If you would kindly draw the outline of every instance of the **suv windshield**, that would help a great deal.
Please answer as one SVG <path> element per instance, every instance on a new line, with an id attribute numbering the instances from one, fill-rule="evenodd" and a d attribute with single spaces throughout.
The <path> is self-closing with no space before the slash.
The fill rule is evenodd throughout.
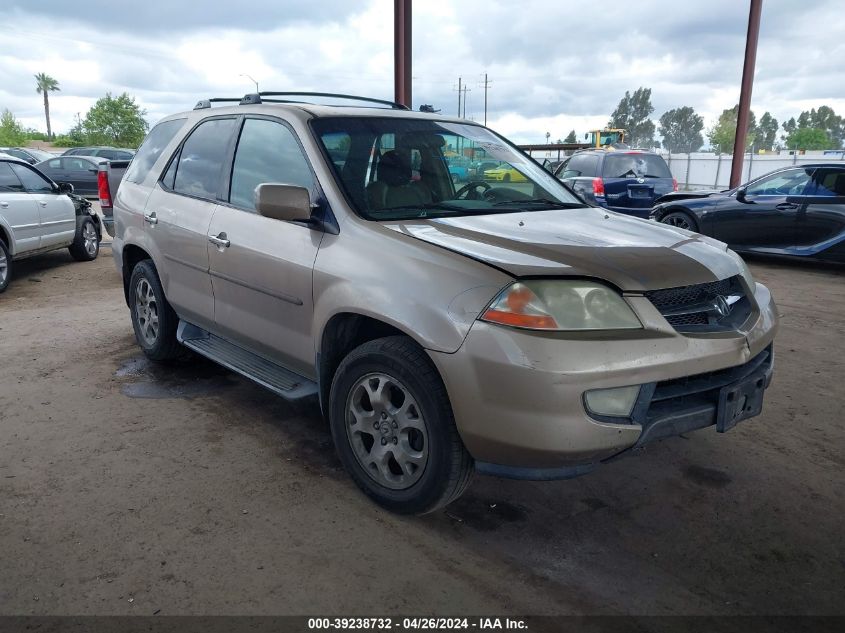
<path id="1" fill-rule="evenodd" d="M 620 154 L 609 154 L 606 158 L 603 170 L 603 178 L 672 178 L 671 173 L 662 157 L 654 154 L 636 153 L 624 153 Z"/>
<path id="2" fill-rule="evenodd" d="M 419 119 L 388 117 L 339 117 L 313 119 L 312 126 L 334 168 L 338 180 L 358 213 L 366 218 L 376 220 L 396 220 L 426 217 L 441 217 L 561 208 L 582 207 L 583 203 L 540 166 L 487 129 L 478 125 Z"/>

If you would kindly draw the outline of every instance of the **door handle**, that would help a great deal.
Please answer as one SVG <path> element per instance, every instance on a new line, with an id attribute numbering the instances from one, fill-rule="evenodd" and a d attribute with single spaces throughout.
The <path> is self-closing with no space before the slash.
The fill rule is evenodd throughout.
<path id="1" fill-rule="evenodd" d="M 798 205 L 793 203 L 783 203 L 776 205 L 775 209 L 782 210 L 794 210 L 798 208 Z"/>
<path id="2" fill-rule="evenodd" d="M 158 220 L 155 212 L 151 212 L 150 214 L 145 214 L 144 217 L 144 221 L 152 225 L 158 224 Z"/>
<path id="3" fill-rule="evenodd" d="M 0 202 L 0 208 L 7 208 L 9 207 L 9 203 L 4 201 L 5 202 Z"/>
<path id="4" fill-rule="evenodd" d="M 226 232 L 222 232 L 215 236 L 211 235 L 208 237 L 208 241 L 213 244 L 219 247 L 224 247 L 228 248 L 230 245 L 230 241 L 226 237 Z"/>
<path id="5" fill-rule="evenodd" d="M 39 201 L 39 205 L 42 207 L 46 207 L 47 206 L 47 202 L 43 201 Z"/>

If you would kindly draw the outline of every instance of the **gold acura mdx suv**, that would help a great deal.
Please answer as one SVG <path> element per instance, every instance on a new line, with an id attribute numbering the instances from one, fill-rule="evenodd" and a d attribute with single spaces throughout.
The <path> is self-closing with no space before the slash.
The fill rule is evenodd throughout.
<path id="1" fill-rule="evenodd" d="M 755 282 L 741 258 L 718 241 L 677 228 L 610 212 L 588 205 L 508 141 L 482 125 L 437 114 L 412 112 L 389 102 L 314 93 L 260 93 L 218 108 L 203 100 L 192 111 L 167 117 L 151 130 L 122 181 L 114 203 L 114 259 L 122 274 L 136 340 L 151 360 L 166 360 L 193 350 L 289 399 L 316 397 L 329 423 L 339 458 L 361 489 L 378 503 L 400 513 L 423 513 L 442 507 L 464 492 L 473 471 L 522 479 L 573 478 L 651 441 L 713 425 L 719 433 L 760 412 L 773 369 L 772 343 L 777 327 L 776 307 L 767 288 Z M 493 160 L 524 176 L 509 182 L 456 181 L 449 164 Z M 348 105 L 319 105 L 306 102 L 321 98 Z"/>

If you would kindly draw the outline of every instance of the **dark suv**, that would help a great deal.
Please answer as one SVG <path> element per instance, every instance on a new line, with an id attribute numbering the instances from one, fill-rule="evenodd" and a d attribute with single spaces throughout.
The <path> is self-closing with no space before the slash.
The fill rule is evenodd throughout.
<path id="1" fill-rule="evenodd" d="M 618 212 L 647 219 L 656 199 L 677 189 L 677 184 L 663 158 L 655 153 L 636 150 L 614 150 L 596 149 L 577 152 L 559 166 L 554 174 L 587 201 Z"/>

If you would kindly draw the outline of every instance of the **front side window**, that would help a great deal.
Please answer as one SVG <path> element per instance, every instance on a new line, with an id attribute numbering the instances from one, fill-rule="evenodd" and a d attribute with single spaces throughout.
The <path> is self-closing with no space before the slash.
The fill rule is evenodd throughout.
<path id="1" fill-rule="evenodd" d="M 23 187 L 21 182 L 12 169 L 10 164 L 5 162 L 0 162 L 0 191 L 9 192 L 23 192 Z"/>
<path id="2" fill-rule="evenodd" d="M 820 169 L 814 174 L 813 179 L 815 187 L 812 195 L 822 197 L 845 197 L 845 169 Z"/>
<path id="3" fill-rule="evenodd" d="M 479 125 L 404 117 L 328 117 L 315 119 L 311 123 L 340 184 L 356 211 L 365 218 L 375 220 L 393 220 L 427 217 L 449 217 L 585 206 L 555 178 L 534 161 L 486 128 Z"/>
<path id="4" fill-rule="evenodd" d="M 749 185 L 746 189 L 746 195 L 759 195 L 786 196 L 790 195 L 794 196 L 803 194 L 812 173 L 812 169 L 804 169 L 796 168 L 775 173 L 764 177 Z"/>
<path id="5" fill-rule="evenodd" d="M 192 132 L 183 145 L 178 161 L 173 188 L 176 192 L 192 196 L 209 199 L 216 199 L 221 181 L 223 164 L 226 159 L 226 152 L 235 124 L 235 118 L 227 119 L 212 119 L 204 121 Z"/>
<path id="6" fill-rule="evenodd" d="M 182 118 L 161 122 L 151 130 L 141 145 L 135 158 L 129 167 L 125 176 L 126 180 L 135 183 L 139 183 L 143 181 L 166 147 L 185 123 L 186 119 Z M 119 155 L 118 158 L 126 159 Z"/>
<path id="7" fill-rule="evenodd" d="M 314 183 L 313 177 L 306 159 L 293 133 L 284 125 L 278 122 L 264 119 L 247 119 L 244 123 L 235 154 L 231 176 L 230 201 L 233 205 L 250 210 L 254 210 L 254 193 L 257 186 L 263 183 L 274 183 L 300 186 L 312 190 Z"/>
<path id="8" fill-rule="evenodd" d="M 33 170 L 20 164 L 11 164 L 11 168 L 15 173 L 22 183 L 26 191 L 34 193 L 51 193 L 53 189 L 52 183 Z"/>

